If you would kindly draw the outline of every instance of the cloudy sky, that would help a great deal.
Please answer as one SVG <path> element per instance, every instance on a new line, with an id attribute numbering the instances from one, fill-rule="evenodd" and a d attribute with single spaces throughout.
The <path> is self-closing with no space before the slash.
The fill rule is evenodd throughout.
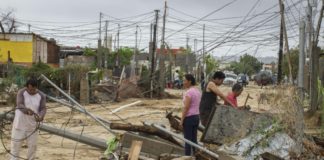
<path id="1" fill-rule="evenodd" d="M 205 34 L 205 49 L 216 56 L 238 56 L 246 53 L 258 56 L 277 56 L 280 19 L 278 0 L 167 0 L 168 5 L 166 27 L 166 43 L 173 48 L 185 47 L 188 38 L 188 44 L 191 48 L 199 51 L 202 49 L 203 31 L 204 23 L 206 27 Z M 0 12 L 4 14 L 7 10 L 14 9 L 16 17 L 18 21 L 18 32 L 28 32 L 27 25 L 31 24 L 31 31 L 48 38 L 55 38 L 61 45 L 76 46 L 89 46 L 94 47 L 97 45 L 99 22 L 99 12 L 103 13 L 102 20 L 108 22 L 108 35 L 112 36 L 113 42 L 116 38 L 119 23 L 120 26 L 120 46 L 127 46 L 134 47 L 136 26 L 138 26 L 138 45 L 140 49 L 147 49 L 150 33 L 150 23 L 154 23 L 154 10 L 159 8 L 160 14 L 158 36 L 158 40 L 161 40 L 162 20 L 164 0 L 57 0 L 53 1 L 47 0 L 1 0 Z M 299 29 L 298 25 L 299 21 L 305 14 L 306 0 L 285 0 L 286 13 L 286 21 L 290 46 L 294 47 L 298 45 L 298 41 Z M 102 38 L 104 35 L 104 22 L 102 24 L 103 31 Z M 194 44 L 194 39 L 196 40 L 196 48 Z"/>

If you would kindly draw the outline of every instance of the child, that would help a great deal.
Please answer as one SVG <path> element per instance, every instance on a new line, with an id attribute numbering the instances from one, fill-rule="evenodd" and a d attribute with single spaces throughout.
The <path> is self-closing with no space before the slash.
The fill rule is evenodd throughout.
<path id="1" fill-rule="evenodd" d="M 243 89 L 242 85 L 238 84 L 240 83 L 235 83 L 237 84 L 234 84 L 232 88 L 232 92 L 231 92 L 227 95 L 227 99 L 235 106 L 232 107 L 239 109 L 237 102 L 237 97 L 242 93 Z M 226 105 L 230 105 L 225 101 L 224 104 Z"/>

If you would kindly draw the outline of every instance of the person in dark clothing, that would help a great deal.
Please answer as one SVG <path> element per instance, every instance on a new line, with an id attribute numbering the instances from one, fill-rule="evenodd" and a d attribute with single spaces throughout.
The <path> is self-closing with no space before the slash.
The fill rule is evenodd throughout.
<path id="1" fill-rule="evenodd" d="M 205 77 L 203 72 L 201 72 L 201 78 L 200 76 L 201 80 L 201 89 L 202 91 L 205 85 Z"/>
<path id="2" fill-rule="evenodd" d="M 215 106 L 218 105 L 217 98 L 218 96 L 222 99 L 227 103 L 232 106 L 234 106 L 234 104 L 226 98 L 226 96 L 220 91 L 218 87 L 223 84 L 224 78 L 225 80 L 225 75 L 223 72 L 219 71 L 215 72 L 212 78 L 205 86 L 203 90 L 202 97 L 200 103 L 200 108 L 199 106 L 200 113 L 200 117 L 202 125 L 206 126 L 207 124 L 212 111 L 213 107 L 217 107 Z"/>

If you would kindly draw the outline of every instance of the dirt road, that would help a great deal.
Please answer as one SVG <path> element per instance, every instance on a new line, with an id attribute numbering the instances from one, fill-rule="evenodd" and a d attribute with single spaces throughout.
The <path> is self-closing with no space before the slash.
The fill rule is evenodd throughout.
<path id="1" fill-rule="evenodd" d="M 180 116 L 180 112 L 182 108 L 182 94 L 183 90 L 166 90 L 170 93 L 177 96 L 177 99 L 165 99 L 161 100 L 153 99 L 128 99 L 118 103 L 109 103 L 88 105 L 84 107 L 90 112 L 112 122 L 123 122 L 127 123 L 140 124 L 143 122 L 151 122 L 164 124 L 168 125 L 168 121 L 165 117 L 165 110 L 172 111 Z M 76 146 L 76 142 L 57 136 L 46 133 L 41 131 L 38 141 L 37 159 L 56 160 L 71 160 L 72 158 L 83 160 L 97 159 L 103 155 L 104 151 L 79 143 Z M 107 140 L 113 136 L 89 117 L 79 113 L 77 111 L 73 112 L 68 108 L 56 103 L 48 103 L 48 112 L 45 119 L 45 123 L 49 124 L 58 128 L 64 128 L 77 134 L 80 134 L 84 124 L 84 129 L 83 134 Z M 243 104 L 248 93 L 254 98 L 248 101 L 248 103 L 255 112 L 266 107 L 257 104 L 258 95 L 262 90 L 257 86 L 249 85 L 238 99 L 239 106 Z M 142 104 L 126 108 L 116 113 L 119 117 L 113 114 L 110 114 L 110 111 L 119 107 L 120 106 L 134 102 L 139 100 L 143 101 Z M 3 146 L 0 146 L 0 159 L 8 159 L 8 155 Z M 9 148 L 10 144 L 10 133 L 7 132 L 4 138 L 5 145 Z M 230 87 L 223 86 L 221 89 L 226 94 L 230 91 Z M 26 157 L 26 147 L 24 147 L 21 156 Z M 0 110 L 1 111 L 9 110 L 11 108 L 3 106 Z"/>

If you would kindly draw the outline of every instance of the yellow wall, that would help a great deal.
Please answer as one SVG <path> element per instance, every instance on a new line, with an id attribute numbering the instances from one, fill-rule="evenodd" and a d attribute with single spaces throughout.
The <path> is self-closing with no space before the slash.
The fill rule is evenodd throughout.
<path id="1" fill-rule="evenodd" d="M 13 60 L 13 62 L 19 62 L 32 63 L 32 59 L 33 47 L 32 42 L 26 42 L 8 41 L 0 40 L 0 61 L 3 62 L 7 62 L 8 54 L 7 54 L 9 49 L 10 51 L 10 55 Z"/>

